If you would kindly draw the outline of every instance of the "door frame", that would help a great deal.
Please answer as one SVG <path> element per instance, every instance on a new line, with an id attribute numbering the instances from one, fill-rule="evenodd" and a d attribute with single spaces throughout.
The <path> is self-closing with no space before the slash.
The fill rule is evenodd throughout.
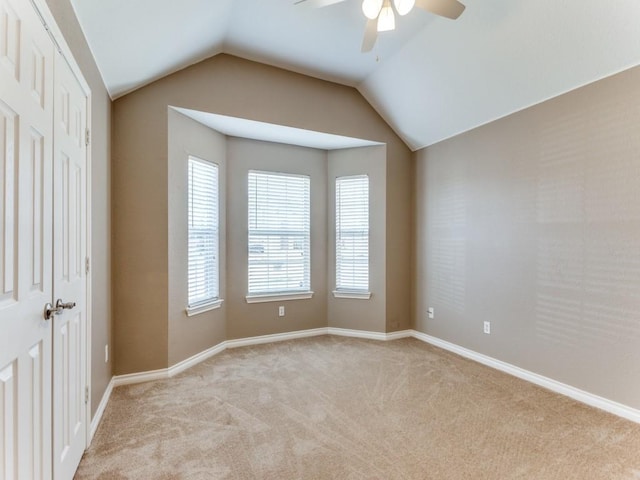
<path id="1" fill-rule="evenodd" d="M 91 434 L 92 410 L 91 380 L 92 338 L 92 292 L 91 269 L 92 249 L 91 224 L 91 201 L 92 197 L 91 168 L 91 115 L 92 97 L 91 90 L 56 21 L 45 0 L 29 0 L 52 40 L 56 48 L 68 64 L 86 97 L 87 104 L 85 124 L 86 128 L 85 135 L 89 135 L 89 143 L 85 141 L 86 169 L 85 227 L 86 231 L 86 263 L 89 259 L 89 271 L 87 271 L 85 262 L 86 304 L 86 360 L 86 372 L 85 385 L 88 393 L 85 405 L 85 415 L 86 423 L 85 428 L 86 444 L 85 449 L 89 447 L 92 440 Z"/>

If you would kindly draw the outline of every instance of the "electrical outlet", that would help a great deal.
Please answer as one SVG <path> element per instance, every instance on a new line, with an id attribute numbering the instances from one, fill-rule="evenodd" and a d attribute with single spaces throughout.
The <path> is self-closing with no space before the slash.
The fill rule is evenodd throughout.
<path id="1" fill-rule="evenodd" d="M 285 307 L 283 306 L 279 306 L 278 313 L 278 314 L 280 317 L 284 317 L 285 315 Z"/>
<path id="2" fill-rule="evenodd" d="M 484 334 L 491 334 L 491 323 L 488 321 L 484 321 L 484 326 L 483 328 Z"/>
<path id="3" fill-rule="evenodd" d="M 434 319 L 434 309 L 433 307 L 429 307 L 428 310 L 428 318 L 430 319 Z"/>
<path id="4" fill-rule="evenodd" d="M 107 343 L 105 346 L 105 363 L 108 363 L 109 359 L 109 347 Z"/>

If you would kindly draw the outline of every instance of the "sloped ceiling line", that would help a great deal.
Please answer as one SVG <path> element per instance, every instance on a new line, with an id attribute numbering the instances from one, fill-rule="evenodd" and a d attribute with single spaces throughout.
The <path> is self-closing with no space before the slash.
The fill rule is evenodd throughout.
<path id="1" fill-rule="evenodd" d="M 362 55 L 360 48 L 365 22 L 358 0 L 348 0 L 319 10 L 296 7 L 291 0 L 189 0 L 180 2 L 169 0 L 71 0 L 110 94 L 115 98 L 217 53 L 228 53 L 357 88 L 413 151 L 631 67 L 640 64 L 640 1 L 619 0 L 614 3 L 597 0 L 464 0 L 467 8 L 459 19 L 453 22 L 418 10 L 398 19 L 396 30 L 381 34 L 372 52 Z"/>

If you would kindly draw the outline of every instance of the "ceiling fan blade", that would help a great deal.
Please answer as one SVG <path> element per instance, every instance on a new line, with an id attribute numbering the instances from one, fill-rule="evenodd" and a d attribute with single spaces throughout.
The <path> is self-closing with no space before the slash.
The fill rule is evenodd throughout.
<path id="1" fill-rule="evenodd" d="M 344 2 L 346 0 L 296 0 L 293 5 L 301 5 L 310 8 L 320 8 L 329 6 L 338 3 Z"/>
<path id="2" fill-rule="evenodd" d="M 452 19 L 456 19 L 461 15 L 466 6 L 456 0 L 415 0 L 415 6 L 434 14 Z"/>
<path id="3" fill-rule="evenodd" d="M 365 53 L 371 51 L 376 42 L 377 36 L 377 26 L 378 18 L 372 20 L 370 19 L 368 20 L 365 28 L 365 32 L 361 49 L 361 52 Z"/>

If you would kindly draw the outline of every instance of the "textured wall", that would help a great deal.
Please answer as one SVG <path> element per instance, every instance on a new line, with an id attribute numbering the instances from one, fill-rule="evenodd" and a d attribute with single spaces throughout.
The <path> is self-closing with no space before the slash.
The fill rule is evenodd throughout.
<path id="1" fill-rule="evenodd" d="M 387 180 L 387 215 L 394 211 L 397 216 L 387 221 L 400 223 L 401 228 L 387 233 L 386 244 L 402 247 L 393 256 L 393 266 L 389 268 L 389 251 L 387 257 L 387 270 L 393 270 L 394 288 L 399 298 L 392 299 L 399 311 L 386 313 L 406 325 L 410 325 L 410 229 L 409 182 L 412 156 L 405 145 L 355 89 L 316 79 L 226 55 L 219 55 L 162 79 L 115 101 L 113 109 L 113 180 L 114 329 L 116 353 L 116 374 L 122 374 L 168 367 L 169 323 L 167 319 L 169 287 L 168 243 L 167 107 L 171 105 L 300 128 L 379 141 L 387 144 L 387 169 L 394 182 L 393 187 Z M 229 337 L 265 334 L 265 325 L 260 324 L 254 329 L 229 327 Z M 236 313 L 226 310 L 230 325 L 235 325 Z M 230 240 L 227 254 L 234 255 Z M 291 329 L 307 328 L 302 322 Z"/>
<path id="2" fill-rule="evenodd" d="M 635 68 L 435 145 L 416 153 L 416 247 L 415 322 L 418 330 L 627 405 L 640 409 L 640 197 L 640 69 Z M 482 322 L 492 321 L 492 335 L 482 334 Z M 427 307 L 435 307 L 435 320 L 426 319 Z"/>
<path id="3" fill-rule="evenodd" d="M 228 255 L 226 264 L 228 315 L 228 338 L 232 339 L 322 327 L 326 326 L 327 225 L 326 179 L 327 157 L 326 151 L 287 145 L 229 137 L 227 145 L 228 157 Z M 311 211 L 311 288 L 314 292 L 313 298 L 293 301 L 248 304 L 245 298 L 247 294 L 248 272 L 247 266 L 248 238 L 247 221 L 248 215 L 247 192 L 247 179 L 249 169 L 308 175 L 310 179 Z M 285 317 L 278 317 L 278 305 L 285 305 Z"/>
<path id="4" fill-rule="evenodd" d="M 394 145 L 387 144 L 386 210 L 386 266 L 385 270 L 386 280 L 386 332 L 412 329 L 411 300 L 411 274 L 412 228 L 413 204 L 411 195 L 412 173 L 412 164 L 405 163 Z"/>
<path id="5" fill-rule="evenodd" d="M 386 151 L 385 145 L 332 151 L 328 152 L 328 231 L 329 235 L 328 292 L 328 326 L 332 327 L 381 332 L 386 332 L 387 275 L 386 270 L 387 265 L 386 230 L 387 226 L 386 217 L 387 180 Z M 338 176 L 367 174 L 369 178 L 369 226 L 370 232 L 369 255 L 369 288 L 372 295 L 370 300 L 339 298 L 334 298 L 332 291 L 336 288 L 335 271 L 336 232 L 335 225 L 335 181 Z"/>
<path id="6" fill-rule="evenodd" d="M 189 154 L 218 164 L 219 184 L 219 210 L 220 234 L 219 253 L 221 273 L 220 278 L 220 298 L 226 299 L 226 284 L 224 272 L 224 262 L 226 258 L 226 206 L 227 202 L 226 187 L 227 158 L 226 137 L 171 109 L 168 113 L 169 118 L 168 159 L 168 175 L 171 180 L 168 185 L 168 255 L 169 281 L 168 292 L 169 298 L 168 309 L 168 352 L 169 364 L 173 365 L 225 340 L 226 336 L 226 315 L 228 302 L 224 302 L 219 309 L 212 310 L 188 317 L 185 312 L 188 301 L 187 279 L 188 275 L 188 233 L 187 229 L 188 199 L 188 175 L 187 166 Z"/>
<path id="7" fill-rule="evenodd" d="M 91 376 L 92 412 L 94 414 L 111 378 L 112 368 L 112 361 L 105 363 L 105 345 L 111 344 L 111 255 L 110 182 L 111 102 L 96 65 L 69 0 L 47 0 L 48 5 L 92 92 L 91 111 L 91 173 L 92 203 L 91 209 L 92 239 L 91 279 L 92 283 L 92 369 Z"/>

